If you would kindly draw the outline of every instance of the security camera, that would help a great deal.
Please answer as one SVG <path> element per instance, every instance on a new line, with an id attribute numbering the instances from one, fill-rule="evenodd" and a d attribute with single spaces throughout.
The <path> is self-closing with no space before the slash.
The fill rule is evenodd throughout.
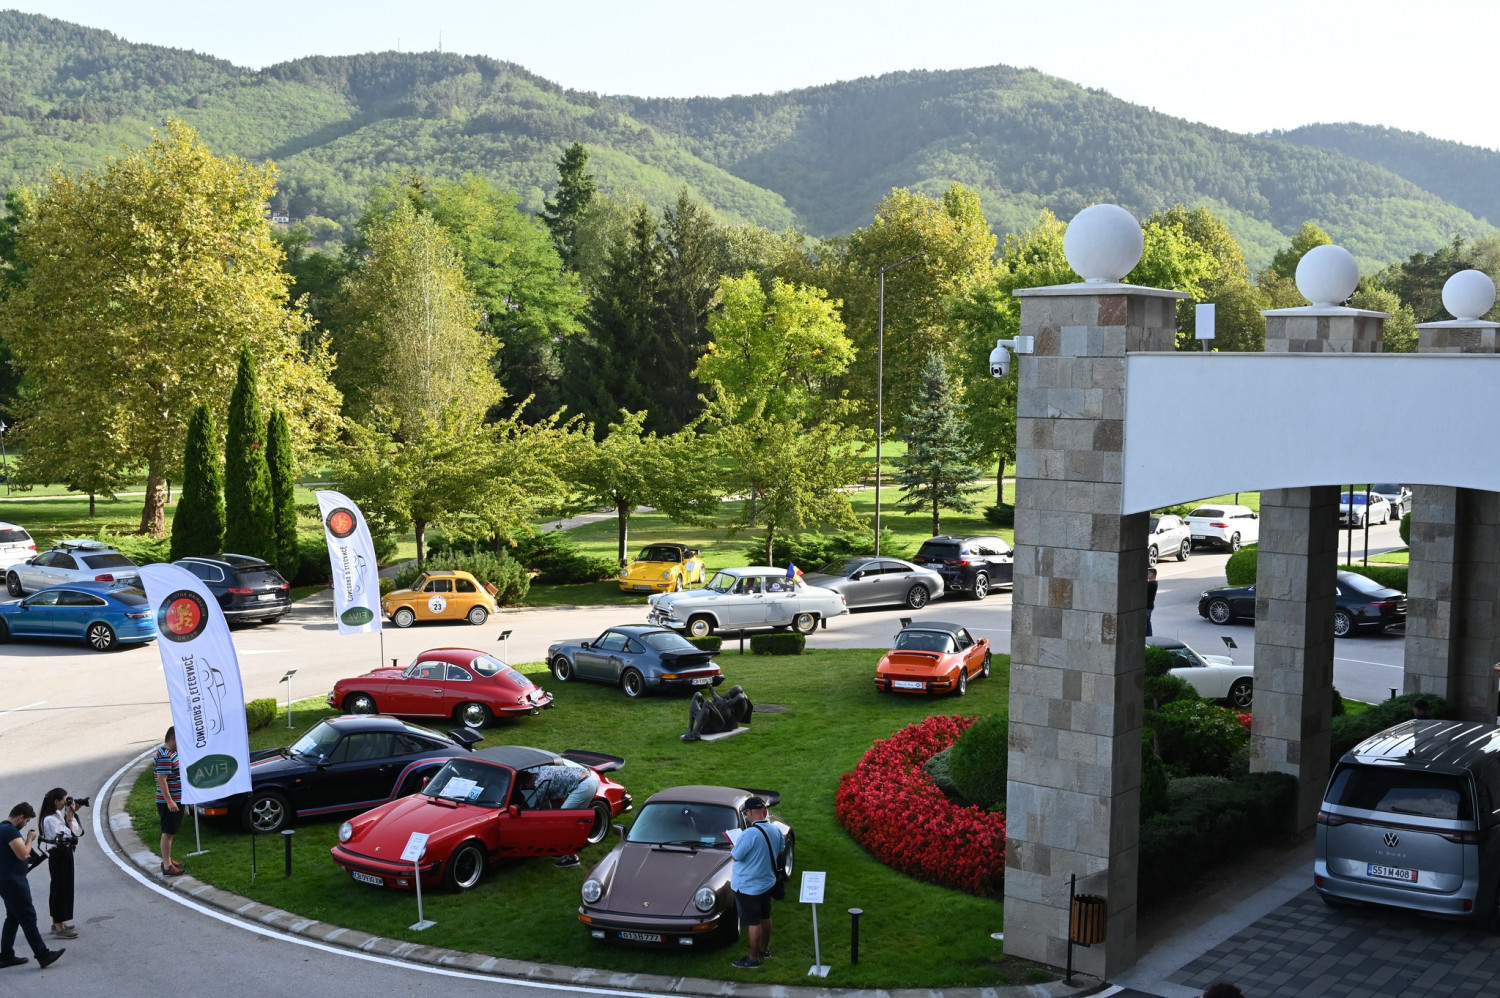
<path id="1" fill-rule="evenodd" d="M 991 377 L 998 379 L 1006 377 L 1010 371 L 1012 360 L 1010 350 L 1014 350 L 1017 354 L 1030 354 L 1033 350 L 1033 336 L 1025 335 L 1009 339 L 998 340 L 995 348 L 989 356 L 989 367 Z"/>

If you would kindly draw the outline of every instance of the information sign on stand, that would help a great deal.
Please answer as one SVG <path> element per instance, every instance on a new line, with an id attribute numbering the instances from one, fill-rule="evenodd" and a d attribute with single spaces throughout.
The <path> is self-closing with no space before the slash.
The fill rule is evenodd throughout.
<path id="1" fill-rule="evenodd" d="M 414 867 L 414 879 L 418 910 L 418 921 L 409 927 L 416 932 L 435 926 L 435 921 L 426 920 L 423 914 L 420 874 L 420 861 L 425 852 L 429 834 L 422 832 L 412 832 L 401 855 L 401 860 L 412 862 Z"/>
<path id="2" fill-rule="evenodd" d="M 799 902 L 812 905 L 812 920 L 814 936 L 815 963 L 808 972 L 808 976 L 827 977 L 831 966 L 822 964 L 817 916 L 817 905 L 823 902 L 824 898 L 826 879 L 826 871 L 808 871 L 804 870 L 802 876 L 799 895 Z"/>

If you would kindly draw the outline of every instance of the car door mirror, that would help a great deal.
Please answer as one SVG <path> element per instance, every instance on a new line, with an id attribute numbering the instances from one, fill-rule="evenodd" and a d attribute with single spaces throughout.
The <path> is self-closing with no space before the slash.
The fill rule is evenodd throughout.
<path id="1" fill-rule="evenodd" d="M 850 577 L 851 581 L 855 581 L 859 580 L 863 577 L 864 573 L 863 571 L 857 571 L 852 573 Z"/>
<path id="2" fill-rule="evenodd" d="M 510 804 L 506 809 L 505 813 L 510 817 L 515 818 L 519 818 L 521 813 L 519 806 L 515 804 Z"/>
<path id="3" fill-rule="evenodd" d="M 592 643 L 586 640 L 580 643 L 580 648 L 587 650 L 592 647 Z"/>

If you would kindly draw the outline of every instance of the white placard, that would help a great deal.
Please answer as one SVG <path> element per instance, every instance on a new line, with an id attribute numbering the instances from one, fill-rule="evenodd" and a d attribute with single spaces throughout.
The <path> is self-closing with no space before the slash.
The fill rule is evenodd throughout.
<path id="1" fill-rule="evenodd" d="M 800 889 L 799 902 L 804 903 L 820 904 L 824 902 L 824 896 L 826 877 L 826 871 L 803 871 Z"/>
<path id="2" fill-rule="evenodd" d="M 1213 303 L 1200 303 L 1195 306 L 1195 339 L 1200 340 L 1213 340 L 1215 336 L 1215 317 L 1216 309 Z"/>
<path id="3" fill-rule="evenodd" d="M 412 832 L 408 841 L 400 857 L 402 861 L 415 863 L 420 860 L 424 851 L 430 834 L 423 832 Z"/>
<path id="4" fill-rule="evenodd" d="M 438 794 L 439 797 L 467 800 L 477 784 L 474 780 L 454 776 L 449 779 Z"/>

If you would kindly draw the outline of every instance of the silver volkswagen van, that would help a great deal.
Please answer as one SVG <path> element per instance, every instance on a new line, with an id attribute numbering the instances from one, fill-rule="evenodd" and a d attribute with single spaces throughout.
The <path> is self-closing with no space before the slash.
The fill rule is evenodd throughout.
<path id="1" fill-rule="evenodd" d="M 1497 914 L 1497 887 L 1500 877 L 1500 728 L 1488 724 L 1423 719 L 1403 722 L 1366 739 L 1341 757 L 1332 773 L 1317 820 L 1315 886 L 1325 901 L 1373 902 L 1442 915 L 1477 918 Z"/>

